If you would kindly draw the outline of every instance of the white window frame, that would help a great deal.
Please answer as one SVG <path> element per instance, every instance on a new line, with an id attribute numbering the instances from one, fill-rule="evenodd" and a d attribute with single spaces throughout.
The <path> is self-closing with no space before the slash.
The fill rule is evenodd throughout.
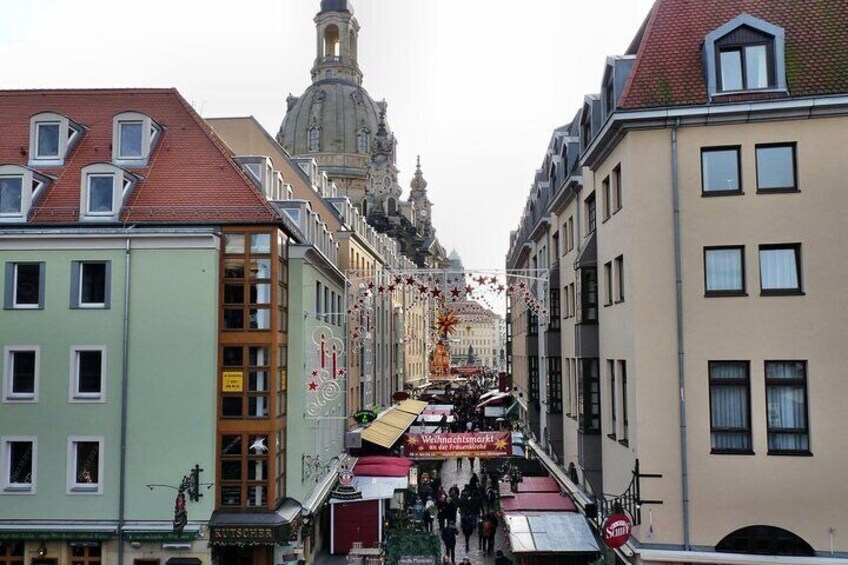
<path id="1" fill-rule="evenodd" d="M 79 139 L 83 132 L 82 126 L 65 116 L 51 112 L 44 112 L 31 117 L 30 122 L 29 166 L 38 167 L 44 167 L 63 166 L 68 153 Z M 59 127 L 59 138 L 58 155 L 41 157 L 37 153 L 39 124 L 57 123 Z"/>
<path id="2" fill-rule="evenodd" d="M 40 346 L 36 345 L 11 345 L 3 347 L 3 403 L 37 403 L 39 399 L 40 363 L 41 358 L 40 353 Z M 34 392 L 31 394 L 12 393 L 13 378 L 12 369 L 12 352 L 35 352 Z"/>
<path id="3" fill-rule="evenodd" d="M 80 219 L 84 221 L 117 221 L 125 197 L 133 187 L 138 177 L 120 167 L 107 163 L 95 163 L 82 168 L 80 178 Z M 112 208 L 110 212 L 89 212 L 90 198 L 90 178 L 109 175 L 113 176 L 112 197 Z"/>
<path id="4" fill-rule="evenodd" d="M 41 195 L 46 184 L 50 178 L 27 167 L 10 164 L 0 165 L 0 176 L 5 178 L 14 177 L 21 178 L 21 210 L 17 213 L 0 213 L 0 223 L 14 223 L 25 222 L 32 206 Z"/>
<path id="5" fill-rule="evenodd" d="M 37 470 L 38 448 L 38 439 L 34 436 L 3 436 L 0 440 L 0 460 L 2 460 L 2 478 L 0 478 L 0 494 L 5 495 L 33 495 L 37 493 Z M 11 460 L 11 442 L 28 442 L 32 444 L 32 483 L 10 483 L 9 480 Z"/>
<path id="6" fill-rule="evenodd" d="M 112 161 L 117 165 L 125 167 L 147 167 L 151 153 L 162 133 L 162 126 L 150 117 L 140 112 L 126 111 L 113 116 L 112 147 Z M 125 156 L 120 154 L 121 136 L 121 125 L 140 122 L 142 126 L 141 156 Z"/>
<path id="7" fill-rule="evenodd" d="M 69 402 L 74 403 L 102 403 L 106 402 L 107 359 L 107 347 L 103 345 L 76 345 L 70 347 L 69 372 Z M 79 352 L 99 351 L 101 354 L 101 359 L 100 392 L 96 394 L 92 393 L 83 393 L 79 391 Z"/>
<path id="8" fill-rule="evenodd" d="M 95 260 L 89 261 L 83 260 L 78 262 L 79 266 L 78 271 L 78 286 L 75 307 L 79 309 L 106 309 L 109 302 L 108 295 L 109 297 L 108 286 L 111 284 L 110 277 L 109 261 Z M 83 302 L 83 294 L 85 267 L 93 264 L 101 264 L 105 266 L 104 273 L 104 302 L 96 303 Z"/>
<path id="9" fill-rule="evenodd" d="M 104 471 L 104 447 L 105 441 L 102 436 L 69 436 L 67 445 L 66 486 L 66 494 L 73 495 L 103 495 Z M 79 483 L 76 480 L 77 454 L 76 444 L 86 442 L 98 443 L 98 472 L 99 482 L 95 484 Z"/>
<path id="10" fill-rule="evenodd" d="M 39 285 L 46 284 L 46 280 L 42 281 L 41 270 L 43 268 L 43 263 L 35 262 L 22 261 L 20 262 L 14 262 L 13 266 L 11 283 L 12 285 L 12 308 L 18 310 L 34 310 L 43 309 L 43 301 L 41 300 L 35 304 L 18 304 L 18 287 L 17 283 L 18 277 L 18 267 L 24 265 L 39 264 Z M 39 287 L 39 296 L 43 296 L 46 290 Z"/>

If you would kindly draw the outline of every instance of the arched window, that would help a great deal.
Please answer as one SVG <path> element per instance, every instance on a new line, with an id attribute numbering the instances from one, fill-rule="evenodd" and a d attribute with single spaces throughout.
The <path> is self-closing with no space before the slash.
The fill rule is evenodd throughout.
<path id="1" fill-rule="evenodd" d="M 324 57 L 340 57 L 340 41 L 339 30 L 336 25 L 330 25 L 325 28 L 324 37 Z"/>
<path id="2" fill-rule="evenodd" d="M 308 132 L 308 144 L 310 152 L 315 152 L 319 151 L 320 145 L 320 130 L 316 127 L 311 127 Z"/>
<path id="3" fill-rule="evenodd" d="M 815 550 L 804 540 L 790 531 L 771 526 L 756 525 L 743 528 L 735 531 L 724 538 L 716 546 L 716 551 L 734 553 L 770 555 L 815 556 Z"/>
<path id="4" fill-rule="evenodd" d="M 363 200 L 361 205 L 362 209 L 362 215 L 367 218 L 368 212 L 367 200 Z"/>
<path id="5" fill-rule="evenodd" d="M 395 199 L 393 198 L 389 198 L 387 202 L 387 211 L 388 215 L 392 216 L 397 214 L 397 204 Z"/>
<path id="6" fill-rule="evenodd" d="M 370 145 L 369 134 L 368 130 L 363 129 L 358 132 L 357 140 L 358 152 L 361 153 L 368 153 L 370 149 Z"/>

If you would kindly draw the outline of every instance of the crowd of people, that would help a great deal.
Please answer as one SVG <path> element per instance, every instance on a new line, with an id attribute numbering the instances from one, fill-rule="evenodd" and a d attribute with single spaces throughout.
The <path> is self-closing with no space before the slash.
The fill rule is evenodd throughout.
<path id="1" fill-rule="evenodd" d="M 446 490 L 436 469 L 431 473 L 424 473 L 418 488 L 418 495 L 413 508 L 414 513 L 420 514 L 425 532 L 434 532 L 436 526 L 444 544 L 450 563 L 455 564 L 455 549 L 461 534 L 464 539 L 466 553 L 470 550 L 471 539 L 476 531 L 477 537 L 478 549 L 488 556 L 494 553 L 494 541 L 499 521 L 496 513 L 497 484 L 492 476 L 484 474 L 481 481 L 472 465 L 472 473 L 469 481 L 461 490 L 457 484 L 452 485 Z"/>
<path id="2" fill-rule="evenodd" d="M 437 466 L 421 474 L 412 510 L 426 532 L 438 533 L 445 547 L 444 564 L 456 565 L 456 545 L 464 541 L 465 551 L 469 552 L 475 532 L 478 551 L 489 556 L 494 555 L 495 537 L 499 523 L 497 512 L 498 486 L 496 475 L 484 472 L 483 461 L 473 458 L 456 457 L 455 462 L 457 471 L 463 468 L 464 460 L 468 459 L 471 472 L 470 479 L 460 488 L 459 484 L 444 485 Z M 480 396 L 495 384 L 496 377 L 492 374 L 481 374 L 456 387 L 447 386 L 443 397 L 453 405 L 450 419 L 445 413 L 437 426 L 437 432 L 466 432 L 489 431 L 494 427 L 477 408 Z M 499 549 L 495 559 L 495 565 L 512 565 L 511 561 Z M 459 565 L 472 565 L 466 556 Z"/>

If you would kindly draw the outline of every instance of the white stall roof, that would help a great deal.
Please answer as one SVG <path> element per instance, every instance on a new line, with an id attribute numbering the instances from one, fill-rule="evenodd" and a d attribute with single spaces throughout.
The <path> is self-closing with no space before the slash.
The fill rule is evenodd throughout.
<path id="1" fill-rule="evenodd" d="M 354 500 L 341 500 L 331 499 L 330 504 L 336 503 L 355 502 L 359 500 L 367 500 L 390 499 L 392 498 L 396 489 L 408 489 L 408 477 L 361 477 L 357 476 L 351 485 L 360 490 L 363 498 Z"/>
<path id="2" fill-rule="evenodd" d="M 599 548 L 584 516 L 575 512 L 516 512 L 505 514 L 509 535 L 509 540 L 513 553 L 599 553 Z"/>

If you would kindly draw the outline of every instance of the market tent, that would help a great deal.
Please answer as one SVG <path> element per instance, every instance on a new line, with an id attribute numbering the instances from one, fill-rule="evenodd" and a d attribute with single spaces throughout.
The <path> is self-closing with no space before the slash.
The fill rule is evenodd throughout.
<path id="1" fill-rule="evenodd" d="M 531 492 L 527 493 L 516 493 L 513 497 L 501 499 L 501 507 L 504 512 L 537 511 L 554 511 L 577 512 L 577 508 L 570 498 L 557 492 L 551 493 L 546 493 Z"/>
<path id="2" fill-rule="evenodd" d="M 560 493 L 561 490 L 557 482 L 552 477 L 525 477 L 522 482 L 517 484 L 517 493 Z M 515 493 L 511 492 L 510 483 L 499 483 L 500 497 L 512 497 Z"/>
<path id="3" fill-rule="evenodd" d="M 481 402 L 477 406 L 477 410 L 486 406 L 500 404 L 505 402 L 505 400 L 512 397 L 512 394 L 509 392 L 501 392 Z"/>
<path id="4" fill-rule="evenodd" d="M 366 456 L 358 459 L 352 471 L 356 477 L 408 477 L 409 469 L 412 465 L 412 461 L 406 458 L 385 456 Z"/>
<path id="5" fill-rule="evenodd" d="M 392 447 L 405 432 L 427 405 L 424 401 L 407 400 L 402 402 L 399 406 L 393 407 L 381 413 L 375 421 L 361 433 L 362 439 L 387 449 Z"/>
<path id="6" fill-rule="evenodd" d="M 408 413 L 416 415 L 416 416 L 422 413 L 427 407 L 429 403 L 422 401 L 409 399 L 400 403 L 395 409 Z"/>
<path id="7" fill-rule="evenodd" d="M 356 476 L 350 485 L 361 492 L 361 501 L 391 499 L 394 495 L 396 490 L 404 490 L 408 488 L 408 477 L 384 477 Z M 349 503 L 349 500 L 339 500 L 331 498 L 329 502 L 333 504 Z"/>
<path id="8" fill-rule="evenodd" d="M 530 553 L 562 553 L 590 555 L 599 553 L 599 548 L 584 516 L 575 512 L 518 512 L 504 514 L 509 535 L 509 541 L 513 554 Z"/>

